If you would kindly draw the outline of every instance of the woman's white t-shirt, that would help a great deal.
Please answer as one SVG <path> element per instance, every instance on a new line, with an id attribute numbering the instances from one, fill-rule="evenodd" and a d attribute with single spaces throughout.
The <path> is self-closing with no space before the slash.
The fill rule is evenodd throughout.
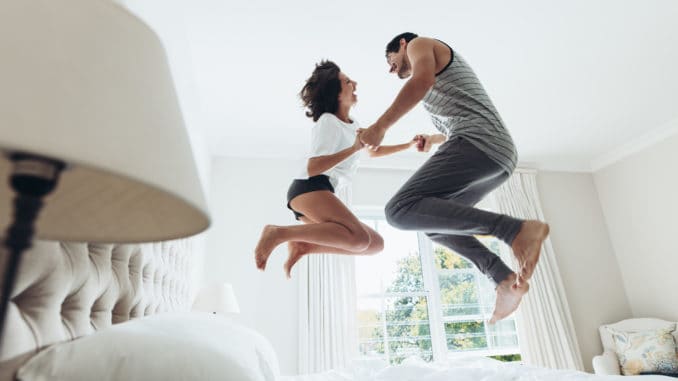
<path id="1" fill-rule="evenodd" d="M 347 148 L 354 144 L 356 136 L 356 132 L 359 127 L 358 123 L 352 118 L 353 123 L 345 123 L 332 113 L 323 113 L 312 128 L 311 139 L 311 146 L 309 158 L 334 154 Z M 331 183 L 336 190 L 345 186 L 351 183 L 352 179 L 357 171 L 359 156 L 357 152 L 323 173 L 329 177 Z M 307 169 L 307 161 L 299 178 L 308 180 L 309 176 Z"/>

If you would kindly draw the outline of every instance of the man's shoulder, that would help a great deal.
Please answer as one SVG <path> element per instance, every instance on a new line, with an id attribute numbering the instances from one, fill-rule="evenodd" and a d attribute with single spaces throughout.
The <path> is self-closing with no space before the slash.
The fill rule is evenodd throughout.
<path id="1" fill-rule="evenodd" d="M 428 37 L 418 37 L 411 40 L 408 44 L 408 48 L 407 52 L 410 57 L 415 56 L 428 55 L 440 50 L 441 47 L 446 47 L 447 45 L 443 42 L 437 39 Z"/>
<path id="2" fill-rule="evenodd" d="M 408 45 L 423 46 L 429 45 L 432 46 L 441 43 L 441 41 L 435 38 L 423 36 L 418 36 L 410 41 Z"/>

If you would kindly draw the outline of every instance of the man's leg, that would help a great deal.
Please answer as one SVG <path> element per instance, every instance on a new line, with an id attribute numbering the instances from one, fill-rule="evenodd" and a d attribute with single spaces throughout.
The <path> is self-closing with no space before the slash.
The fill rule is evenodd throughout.
<path id="1" fill-rule="evenodd" d="M 518 285 L 518 276 L 498 257 L 471 235 L 484 234 L 494 235 L 510 245 L 519 233 L 524 234 L 525 222 L 508 216 L 487 212 L 471 207 L 506 180 L 509 175 L 483 153 L 463 139 L 455 139 L 445 143 L 436 153 L 397 193 L 388 204 L 386 210 L 387 218 L 393 225 L 402 229 L 424 230 L 431 239 L 466 257 L 497 284 L 497 294 L 495 308 L 490 322 L 495 322 L 504 318 L 517 309 L 522 297 L 529 290 L 529 284 L 522 282 Z"/>
<path id="2" fill-rule="evenodd" d="M 523 221 L 509 216 L 476 209 L 471 206 L 504 181 L 509 176 L 501 167 L 470 143 L 462 138 L 453 138 L 444 143 L 432 157 L 411 177 L 388 203 L 385 209 L 387 220 L 391 225 L 402 230 L 414 230 L 445 235 L 490 235 L 495 236 L 510 245 L 520 230 Z M 473 203 L 467 200 L 477 198 Z"/>

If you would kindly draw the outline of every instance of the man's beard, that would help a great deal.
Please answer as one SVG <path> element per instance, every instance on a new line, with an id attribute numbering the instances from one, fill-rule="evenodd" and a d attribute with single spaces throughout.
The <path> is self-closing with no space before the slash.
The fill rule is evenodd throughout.
<path id="1" fill-rule="evenodd" d="M 407 62 L 403 61 L 401 69 L 398 72 L 398 76 L 400 79 L 404 79 L 410 76 L 411 67 L 410 66 Z"/>

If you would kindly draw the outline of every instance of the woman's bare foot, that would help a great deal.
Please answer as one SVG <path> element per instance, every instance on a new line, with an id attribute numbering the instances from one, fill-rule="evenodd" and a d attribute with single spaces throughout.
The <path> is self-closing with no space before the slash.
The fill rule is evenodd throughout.
<path id="1" fill-rule="evenodd" d="M 517 259 L 520 267 L 519 273 L 524 280 L 530 279 L 536 266 L 540 256 L 541 247 L 549 232 L 549 225 L 537 220 L 528 220 L 522 224 L 521 229 L 511 245 L 513 252 Z M 518 284 L 520 283 L 521 279 L 518 279 Z"/>
<path id="2" fill-rule="evenodd" d="M 492 317 L 489 323 L 493 324 L 500 320 L 501 320 L 513 313 L 518 307 L 524 294 L 528 292 L 529 288 L 529 284 L 523 280 L 518 286 L 518 280 L 519 276 L 515 273 L 513 273 L 496 287 L 496 302 Z"/>
<path id="3" fill-rule="evenodd" d="M 285 272 L 288 279 L 292 277 L 290 275 L 292 267 L 307 253 L 310 245 L 304 242 L 288 242 L 288 258 L 284 265 Z"/>
<path id="4" fill-rule="evenodd" d="M 263 229 L 258 243 L 255 249 L 255 259 L 257 268 L 263 271 L 265 269 L 267 261 L 273 250 L 279 243 L 276 239 L 277 226 L 271 225 L 266 225 Z"/>

